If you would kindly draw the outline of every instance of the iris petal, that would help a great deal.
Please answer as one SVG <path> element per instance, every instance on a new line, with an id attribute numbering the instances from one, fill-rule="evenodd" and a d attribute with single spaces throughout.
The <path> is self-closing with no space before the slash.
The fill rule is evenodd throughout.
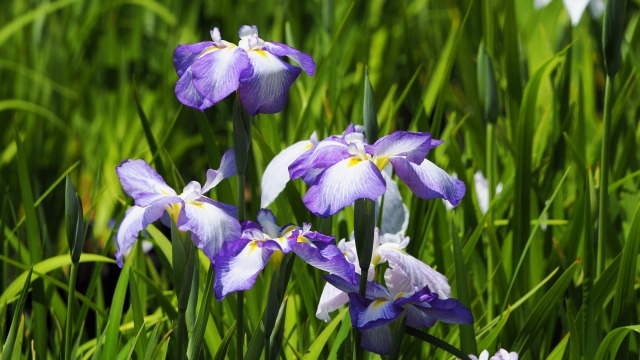
<path id="1" fill-rule="evenodd" d="M 200 55 L 205 49 L 215 46 L 214 42 L 208 41 L 199 43 L 179 45 L 174 51 L 173 60 L 174 66 L 178 76 L 182 76 L 193 63 Z"/>
<path id="2" fill-rule="evenodd" d="M 181 76 L 179 80 L 176 82 L 175 91 L 176 96 L 181 103 L 187 106 L 203 111 L 214 104 L 206 98 L 196 89 L 193 83 L 192 71 L 189 67 Z"/>
<path id="3" fill-rule="evenodd" d="M 279 56 L 286 56 L 290 58 L 300 65 L 302 68 L 308 75 L 313 76 L 315 72 L 315 62 L 311 56 L 287 45 L 276 42 L 266 42 L 262 48 L 274 55 Z"/>
<path id="4" fill-rule="evenodd" d="M 261 207 L 265 208 L 271 204 L 284 189 L 287 183 L 290 179 L 288 168 L 291 163 L 314 145 L 310 140 L 296 142 L 296 143 L 284 149 L 270 161 L 263 174 L 261 185 L 262 190 L 261 203 Z"/>
<path id="5" fill-rule="evenodd" d="M 380 298 L 373 300 L 365 299 L 356 293 L 349 293 L 350 307 L 350 312 L 353 326 L 359 330 L 367 330 L 387 324 L 398 318 L 403 313 L 403 308 L 396 305 L 392 300 L 385 298 Z"/>
<path id="6" fill-rule="evenodd" d="M 172 202 L 179 202 L 180 200 L 173 189 L 167 185 L 163 178 L 146 161 L 140 160 L 125 160 L 116 168 L 116 172 L 119 178 L 125 192 L 134 199 L 136 205 L 141 206 L 145 206 L 153 204 L 159 201 L 167 201 L 163 198 L 172 197 L 177 197 Z"/>
<path id="7" fill-rule="evenodd" d="M 236 47 L 227 47 L 207 53 L 194 61 L 191 67 L 193 82 L 196 90 L 212 103 L 216 103 L 220 101 L 236 90 L 239 86 L 241 73 L 250 66 L 249 58 L 243 49 Z"/>
<path id="8" fill-rule="evenodd" d="M 356 199 L 365 198 L 375 200 L 385 192 L 386 188 L 385 182 L 380 172 L 372 162 L 367 160 L 360 160 L 352 157 L 339 162 L 325 171 L 316 184 L 312 185 L 304 196 L 303 200 L 309 210 L 313 213 L 320 216 L 327 217 L 336 213 L 345 207 L 351 205 Z"/>
<path id="9" fill-rule="evenodd" d="M 404 158 L 398 157 L 391 157 L 390 161 L 399 178 L 405 182 L 416 196 L 424 199 L 439 198 L 443 198 L 449 201 L 452 205 L 456 205 L 464 196 L 466 187 L 463 182 L 451 176 L 430 161 L 426 159 L 419 165 L 415 164 Z"/>
<path id="10" fill-rule="evenodd" d="M 121 268 L 123 265 L 123 255 L 127 250 L 131 248 L 137 239 L 139 232 L 161 217 L 165 210 L 165 204 L 157 204 L 145 207 L 135 206 L 128 209 L 118 229 L 116 240 L 118 250 L 115 255 L 117 264 Z"/>
<path id="11" fill-rule="evenodd" d="M 329 313 L 336 310 L 347 303 L 348 303 L 349 299 L 347 294 L 332 285 L 327 283 L 324 288 L 319 301 L 317 310 L 316 315 L 317 318 L 327 322 L 331 320 Z"/>
<path id="12" fill-rule="evenodd" d="M 236 174 L 236 168 L 234 148 L 230 148 L 223 155 L 221 160 L 219 169 L 217 170 L 209 169 L 206 174 L 206 181 L 200 192 L 205 193 L 214 187 L 218 184 L 224 179 Z"/>
<path id="13" fill-rule="evenodd" d="M 409 210 L 403 202 L 397 183 L 392 178 L 390 173 L 391 168 L 387 167 L 381 172 L 386 183 L 386 190 L 383 198 L 378 199 L 378 204 L 377 209 L 381 208 L 379 202 L 382 202 L 382 217 L 380 229 L 380 234 L 393 234 L 404 233 L 408 227 L 409 215 Z"/>
<path id="14" fill-rule="evenodd" d="M 272 250 L 260 247 L 257 242 L 243 238 L 239 240 L 225 243 L 220 251 L 215 258 L 216 264 L 214 291 L 217 300 L 220 301 L 229 293 L 237 291 L 250 289 L 253 285 L 259 273 L 265 266 L 272 253 Z"/>
<path id="15" fill-rule="evenodd" d="M 246 53 L 252 64 L 241 75 L 239 86 L 239 92 L 240 98 L 246 110 L 252 115 L 259 113 L 276 113 L 282 111 L 285 105 L 290 87 L 301 72 L 300 68 L 291 65 L 286 63 L 277 57 L 266 51 L 260 50 L 251 50 Z"/>
<path id="16" fill-rule="evenodd" d="M 368 351 L 383 355 L 390 355 L 392 348 L 392 336 L 391 331 L 388 325 L 384 325 L 379 327 L 368 330 L 362 331 L 361 346 Z"/>
<path id="17" fill-rule="evenodd" d="M 378 157 L 382 157 L 401 156 L 406 157 L 409 161 L 420 164 L 432 148 L 443 142 L 441 141 L 432 139 L 431 134 L 427 132 L 419 132 L 398 131 L 378 139 L 373 146 L 366 146 L 368 152 Z"/>

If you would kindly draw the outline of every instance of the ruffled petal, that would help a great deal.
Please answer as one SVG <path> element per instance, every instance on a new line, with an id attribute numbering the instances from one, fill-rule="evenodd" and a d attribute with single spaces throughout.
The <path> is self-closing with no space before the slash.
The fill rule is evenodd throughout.
<path id="1" fill-rule="evenodd" d="M 353 327 L 359 330 L 366 330 L 378 327 L 389 323 L 398 318 L 402 313 L 404 309 L 393 302 L 395 301 L 385 298 L 380 298 L 373 300 L 365 299 L 357 293 L 349 293 L 350 306 L 350 313 Z"/>
<path id="2" fill-rule="evenodd" d="M 448 299 L 436 299 L 431 300 L 425 305 L 417 304 L 409 305 L 407 307 L 422 313 L 420 316 L 412 316 L 408 311 L 407 316 L 407 325 L 416 328 L 433 326 L 434 320 L 436 320 L 452 324 L 469 324 L 473 323 L 473 316 L 469 310 L 457 300 L 452 298 Z"/>
<path id="3" fill-rule="evenodd" d="M 208 41 L 192 44 L 186 44 L 180 45 L 176 48 L 174 52 L 173 59 L 174 66 L 178 76 L 182 76 L 198 57 L 207 49 L 215 46 L 214 42 Z"/>
<path id="4" fill-rule="evenodd" d="M 161 204 L 158 204 L 145 207 L 135 206 L 128 209 L 118 229 L 116 237 L 116 242 L 118 249 L 115 255 L 117 264 L 121 268 L 123 265 L 123 256 L 126 251 L 131 248 L 137 239 L 140 231 L 144 229 L 150 224 L 159 219 L 165 211 L 165 205 Z"/>
<path id="5" fill-rule="evenodd" d="M 191 64 L 193 83 L 196 90 L 212 103 L 217 103 L 239 88 L 241 73 L 250 66 L 249 58 L 243 49 L 236 47 L 226 47 L 205 54 Z"/>
<path id="6" fill-rule="evenodd" d="M 181 202 L 174 190 L 166 184 L 164 180 L 146 161 L 138 159 L 139 160 L 125 160 L 115 169 L 124 190 L 134 201 L 137 206 L 146 206 L 162 202 L 166 204 Z"/>
<path id="7" fill-rule="evenodd" d="M 361 340 L 361 345 L 365 350 L 382 355 L 390 355 L 392 348 L 392 334 L 388 324 L 368 330 L 362 331 Z"/>
<path id="8" fill-rule="evenodd" d="M 327 217 L 336 213 L 345 207 L 350 205 L 357 199 L 364 198 L 375 200 L 385 192 L 386 188 L 385 182 L 380 172 L 372 162 L 352 157 L 339 162 L 325 171 L 320 178 L 317 183 L 311 186 L 303 198 L 304 203 L 311 212 L 322 217 Z"/>
<path id="9" fill-rule="evenodd" d="M 387 167 L 381 172 L 386 183 L 386 190 L 383 197 L 377 200 L 378 204 L 377 209 L 381 208 L 379 202 L 383 201 L 382 210 L 382 217 L 380 231 L 381 234 L 393 234 L 404 233 L 408 227 L 409 215 L 409 210 L 403 202 L 397 183 L 391 178 L 390 172 L 391 168 Z"/>
<path id="10" fill-rule="evenodd" d="M 378 253 L 383 261 L 385 260 L 389 262 L 390 267 L 385 273 L 385 282 L 392 293 L 407 292 L 413 290 L 413 286 L 420 288 L 427 286 L 434 292 L 443 298 L 447 298 L 451 296 L 451 289 L 446 277 L 421 261 L 410 255 L 395 245 L 387 243 L 381 245 L 378 249 Z"/>
<path id="11" fill-rule="evenodd" d="M 398 157 L 391 157 L 390 161 L 399 178 L 405 182 L 416 196 L 424 199 L 439 198 L 443 198 L 447 200 L 454 206 L 464 197 L 466 187 L 463 182 L 453 177 L 437 166 L 430 161 L 426 159 L 419 165 L 411 162 L 406 159 Z"/>
<path id="12" fill-rule="evenodd" d="M 349 263 L 339 249 L 334 245 L 326 245 L 325 249 L 320 249 L 314 245 L 303 240 L 294 243 L 292 247 L 294 253 L 310 265 L 322 270 L 341 277 L 348 281 L 352 281 L 355 273 L 353 264 Z"/>
<path id="13" fill-rule="evenodd" d="M 248 290 L 253 286 L 258 275 L 266 265 L 273 251 L 272 250 L 261 247 L 259 242 L 246 239 L 226 242 L 216 256 L 215 263 L 214 292 L 217 300 L 220 301 L 229 293 L 242 290 Z"/>
<path id="14" fill-rule="evenodd" d="M 295 179 L 301 177 L 307 184 L 311 184 L 315 183 L 318 176 L 326 169 L 332 166 L 340 161 L 350 157 L 351 155 L 348 150 L 348 146 L 346 142 L 338 136 L 332 136 L 320 142 L 314 147 L 304 153 L 289 166 L 289 172 L 291 179 Z"/>
<path id="15" fill-rule="evenodd" d="M 431 134 L 427 132 L 419 132 L 397 131 L 389 135 L 383 137 L 379 139 L 371 146 L 367 145 L 366 148 L 368 152 L 378 157 L 402 156 L 414 163 L 420 164 L 432 148 L 442 143 L 442 141 L 432 139 Z"/>
<path id="16" fill-rule="evenodd" d="M 213 262 L 216 254 L 220 249 L 224 242 L 240 239 L 241 233 L 241 228 L 239 223 L 235 217 L 235 207 L 220 203 L 204 197 L 202 197 L 197 200 L 186 204 L 182 208 L 177 223 L 179 231 L 191 231 L 193 241 L 198 248 L 202 249 L 206 256 Z"/>
<path id="17" fill-rule="evenodd" d="M 285 105 L 290 87 L 299 75 L 301 71 L 301 69 L 286 63 L 277 57 L 266 51 L 260 50 L 251 50 L 247 52 L 251 64 L 247 71 L 242 73 L 239 86 L 239 92 L 240 98 L 245 108 L 251 115 L 255 115 L 259 113 L 276 113 L 282 111 Z"/>
<path id="18" fill-rule="evenodd" d="M 177 98 L 183 104 L 190 107 L 195 108 L 201 111 L 213 105 L 213 103 L 207 99 L 197 90 L 193 84 L 193 81 L 191 68 L 188 68 L 181 76 L 177 82 L 174 90 Z"/>
<path id="19" fill-rule="evenodd" d="M 308 140 L 304 140 L 296 143 L 284 149 L 272 159 L 266 168 L 262 176 L 261 187 L 262 191 L 261 202 L 261 208 L 265 208 L 271 204 L 284 189 L 290 178 L 288 169 L 291 164 L 305 152 L 313 147 L 312 141 Z"/>
<path id="20" fill-rule="evenodd" d="M 222 155 L 220 166 L 218 170 L 209 169 L 206 174 L 206 181 L 200 192 L 205 193 L 214 187 L 226 178 L 230 177 L 236 174 L 236 168 L 234 148 L 230 148 Z"/>
<path id="21" fill-rule="evenodd" d="M 313 76 L 315 72 L 315 62 L 311 56 L 287 45 L 276 42 L 265 42 L 263 49 L 274 55 L 279 56 L 286 56 L 290 58 L 300 65 L 302 68 L 308 75 Z"/>
<path id="22" fill-rule="evenodd" d="M 342 291 L 330 284 L 326 284 L 324 288 L 319 301 L 317 310 L 316 315 L 317 318 L 326 322 L 330 322 L 331 318 L 329 314 L 349 302 L 348 294 Z"/>
<path id="23" fill-rule="evenodd" d="M 588 4 L 589 4 L 589 0 L 563 0 L 563 3 L 570 17 L 572 25 L 575 26 L 579 23 L 582 16 Z"/>

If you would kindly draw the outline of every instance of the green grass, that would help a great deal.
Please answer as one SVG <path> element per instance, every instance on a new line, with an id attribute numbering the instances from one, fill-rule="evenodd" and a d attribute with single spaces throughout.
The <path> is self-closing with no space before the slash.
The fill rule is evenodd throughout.
<path id="1" fill-rule="evenodd" d="M 332 322 L 324 323 L 314 316 L 324 282 L 320 272 L 299 261 L 282 263 L 293 267 L 287 284 L 285 271 L 267 267 L 252 290 L 244 292 L 243 323 L 236 323 L 236 296 L 230 296 L 221 303 L 211 299 L 208 260 L 194 248 L 188 264 L 176 262 L 176 254 L 191 250 L 172 246 L 170 231 L 158 223 L 142 235 L 155 245 L 150 255 L 137 245 L 121 271 L 113 262 L 115 228 L 132 202 L 121 187 L 114 169 L 125 158 L 147 159 L 176 190 L 192 179 L 203 181 L 206 169 L 218 166 L 221 154 L 233 145 L 233 95 L 203 113 L 179 104 L 173 90 L 177 79 L 171 59 L 176 45 L 207 40 L 212 26 L 220 27 L 224 39 L 235 42 L 241 24 L 256 24 L 263 39 L 284 42 L 314 56 L 318 68 L 314 77 L 302 74 L 291 89 L 285 111 L 274 115 L 258 115 L 251 126 L 252 140 L 246 174 L 246 218 L 254 219 L 260 204 L 260 181 L 266 165 L 280 150 L 317 132 L 319 137 L 340 133 L 351 122 L 363 125 L 363 108 L 370 118 L 374 108 L 381 137 L 395 130 L 427 131 L 446 142 L 428 155 L 431 160 L 466 183 L 468 193 L 451 214 L 439 200 L 416 199 L 404 184 L 399 185 L 411 214 L 407 235 L 412 239 L 408 251 L 448 276 L 454 295 L 468 302 L 475 319 L 473 329 L 444 324 L 421 330 L 460 349 L 518 350 L 521 359 L 637 358 L 640 354 L 639 323 L 640 169 L 640 94 L 636 87 L 640 65 L 640 2 L 629 1 L 624 15 L 621 66 L 611 85 L 608 169 L 601 167 L 606 79 L 602 49 L 602 19 L 593 19 L 587 9 L 579 25 L 572 28 L 561 0 L 535 11 L 532 1 L 333 1 L 207 1 L 143 0 L 121 1 L 5 1 L 0 12 L 0 341 L 3 359 L 64 358 L 67 313 L 71 311 L 71 358 L 173 358 L 177 350 L 204 358 L 236 358 L 239 350 L 233 334 L 237 327 L 245 328 L 244 352 L 266 356 L 265 347 L 287 358 L 346 358 L 354 355 L 346 308 L 334 313 Z M 327 221 L 310 215 L 300 200 L 306 189 L 295 180 L 271 207 L 280 223 L 311 221 L 314 228 L 343 239 L 353 230 L 353 210 L 347 209 Z M 67 302 L 71 269 L 66 230 L 64 180 L 68 173 L 84 210 L 86 237 L 72 301 Z M 436 344 L 405 333 L 399 353 L 402 358 L 453 358 Z M 503 183 L 503 191 L 493 194 L 489 214 L 480 213 L 473 177 L 476 170 L 490 176 L 490 184 Z M 486 88 L 477 87 L 491 67 L 494 71 L 497 120 L 487 127 Z M 235 179 L 226 180 L 209 195 L 226 203 L 237 204 Z M 481 43 L 493 66 L 477 59 Z M 372 95 L 364 96 L 365 79 L 371 82 Z M 185 334 L 174 331 L 176 321 L 184 325 Z M 607 200 L 600 219 L 599 202 Z M 265 333 L 262 320 L 274 327 Z M 606 171 L 608 188 L 600 186 Z"/>

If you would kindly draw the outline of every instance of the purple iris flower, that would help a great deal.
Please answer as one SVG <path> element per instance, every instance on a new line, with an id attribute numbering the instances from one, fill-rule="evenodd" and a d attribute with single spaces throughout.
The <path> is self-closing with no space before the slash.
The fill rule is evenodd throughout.
<path id="1" fill-rule="evenodd" d="M 202 111 L 225 98 L 238 89 L 239 96 L 246 110 L 252 115 L 259 113 L 276 113 L 282 111 L 285 105 L 289 89 L 301 72 L 300 68 L 291 65 L 281 59 L 284 55 L 298 63 L 307 74 L 313 75 L 315 71 L 315 64 L 311 56 L 281 43 L 273 42 L 266 42 L 258 37 L 257 26 L 242 25 L 238 33 L 241 40 L 238 45 L 222 40 L 218 27 L 210 31 L 212 40 L 193 44 L 179 45 L 174 52 L 174 65 L 179 78 L 175 87 L 176 96 L 181 103 Z"/>
<path id="2" fill-rule="evenodd" d="M 155 221 L 161 218 L 166 211 L 176 223 L 179 230 L 191 232 L 193 241 L 198 248 L 202 249 L 207 257 L 213 261 L 216 254 L 225 241 L 238 239 L 241 234 L 241 227 L 236 218 L 236 207 L 215 201 L 203 195 L 224 179 L 236 174 L 234 151 L 230 149 L 223 155 L 219 170 L 209 169 L 206 174 L 206 181 L 203 186 L 192 180 L 183 190 L 179 196 L 145 160 L 125 160 L 115 169 L 125 192 L 134 199 L 134 205 L 128 210 L 118 229 L 116 240 L 118 250 L 115 256 L 118 264 L 121 268 L 123 264 L 122 257 L 137 239 L 139 232 Z"/>
<path id="3" fill-rule="evenodd" d="M 334 286 L 348 294 L 350 304 L 349 309 L 353 327 L 362 332 L 361 346 L 366 350 L 380 354 L 387 355 L 391 352 L 392 344 L 392 334 L 388 324 L 406 314 L 406 325 L 417 328 L 433 326 L 437 320 L 447 323 L 456 324 L 469 324 L 473 322 L 472 313 L 456 299 L 441 299 L 437 293 L 431 292 L 428 286 L 408 288 L 404 293 L 389 289 L 376 282 L 367 281 L 366 296 L 358 295 L 358 285 L 333 275 L 324 275 L 325 279 Z"/>
<path id="4" fill-rule="evenodd" d="M 363 134 L 354 132 L 342 137 L 332 136 L 320 142 L 297 159 L 289 167 L 289 172 L 292 179 L 301 177 L 310 186 L 303 199 L 307 207 L 312 213 L 325 217 L 331 216 L 361 197 L 374 200 L 381 196 L 386 190 L 386 183 L 381 171 L 390 163 L 398 177 L 405 182 L 415 195 L 423 199 L 444 198 L 455 206 L 465 194 L 465 185 L 425 158 L 429 151 L 444 141 L 432 139 L 431 133 L 398 131 L 381 138 L 371 145 L 365 143 Z"/>
<path id="5" fill-rule="evenodd" d="M 250 289 L 273 253 L 279 251 L 283 253 L 293 252 L 309 264 L 319 269 L 349 280 L 353 279 L 354 269 L 353 265 L 347 262 L 343 254 L 334 244 L 334 238 L 310 230 L 311 224 L 305 223 L 302 228 L 292 225 L 278 227 L 274 214 L 269 210 L 261 209 L 257 217 L 258 223 L 248 221 L 243 223 L 243 232 L 240 240 L 227 242 L 223 245 L 215 260 L 216 265 L 214 291 L 216 298 L 220 301 L 229 293 L 237 291 Z"/>

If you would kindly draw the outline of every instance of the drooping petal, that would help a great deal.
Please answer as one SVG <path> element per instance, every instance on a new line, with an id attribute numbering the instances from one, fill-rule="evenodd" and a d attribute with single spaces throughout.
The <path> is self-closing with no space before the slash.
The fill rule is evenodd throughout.
<path id="1" fill-rule="evenodd" d="M 430 161 L 426 159 L 419 165 L 411 162 L 406 159 L 398 157 L 391 157 L 390 161 L 399 178 L 405 182 L 416 196 L 424 199 L 439 198 L 443 198 L 449 201 L 453 205 L 457 205 L 459 201 L 463 198 L 466 189 L 464 183 L 448 174 Z"/>
<path id="2" fill-rule="evenodd" d="M 251 64 L 241 76 L 239 86 L 239 92 L 240 98 L 246 110 L 252 115 L 259 113 L 276 113 L 282 111 L 285 105 L 290 87 L 301 72 L 300 68 L 291 65 L 286 63 L 277 57 L 264 50 L 251 50 L 247 52 Z"/>
<path id="3" fill-rule="evenodd" d="M 261 208 L 265 208 L 271 204 L 284 189 L 290 178 L 288 167 L 305 152 L 313 147 L 312 140 L 306 140 L 295 143 L 284 149 L 272 159 L 266 168 L 262 176 L 261 187 L 262 191 L 261 202 Z"/>
<path id="4" fill-rule="evenodd" d="M 287 45 L 276 42 L 265 42 L 263 49 L 269 52 L 274 55 L 279 56 L 286 56 L 290 58 L 300 65 L 302 68 L 308 75 L 313 76 L 315 72 L 315 62 L 311 56 Z"/>
<path id="5" fill-rule="evenodd" d="M 207 41 L 193 44 L 188 44 L 178 45 L 174 52 L 173 59 L 174 66 L 178 76 L 182 76 L 192 64 L 201 54 L 206 49 L 216 46 L 213 42 Z"/>
<path id="6" fill-rule="evenodd" d="M 124 160 L 116 169 L 116 171 L 125 192 L 134 199 L 135 204 L 139 206 L 146 206 L 157 203 L 161 201 L 167 204 L 179 202 L 181 201 L 177 196 L 175 191 L 167 185 L 163 178 L 145 161 L 140 159 L 134 160 Z"/>
<path id="7" fill-rule="evenodd" d="M 322 217 L 327 217 L 336 213 L 345 207 L 350 205 L 357 199 L 365 198 L 375 200 L 385 192 L 386 188 L 385 182 L 380 172 L 372 162 L 353 157 L 339 162 L 325 171 L 320 178 L 317 183 L 311 186 L 303 198 L 304 203 L 311 212 Z"/>
<path id="8" fill-rule="evenodd" d="M 339 249 L 334 245 L 326 245 L 325 249 L 320 249 L 311 243 L 301 240 L 303 241 L 296 241 L 292 246 L 293 252 L 310 265 L 322 270 L 341 277 L 348 281 L 353 281 L 354 275 L 355 273 L 353 264 L 349 263 Z"/>
<path id="9" fill-rule="evenodd" d="M 329 314 L 349 302 L 348 294 L 340 290 L 332 285 L 327 283 L 324 288 L 319 301 L 317 310 L 316 315 L 317 318 L 326 322 L 331 320 Z"/>
<path id="10" fill-rule="evenodd" d="M 393 300 L 386 298 L 380 298 L 373 300 L 365 299 L 357 293 L 349 293 L 350 306 L 350 313 L 353 327 L 359 330 L 366 330 L 378 327 L 389 323 L 398 318 L 403 313 L 403 308 L 395 304 Z"/>
<path id="11" fill-rule="evenodd" d="M 346 293 L 358 293 L 359 289 L 359 275 L 354 274 L 354 277 L 351 282 L 339 276 L 334 274 L 329 275 L 324 275 L 323 278 L 330 284 L 337 288 Z M 387 290 L 384 286 L 374 281 L 368 281 L 366 287 L 366 298 L 390 298 L 389 292 Z"/>
<path id="12" fill-rule="evenodd" d="M 295 179 L 301 177 L 307 184 L 311 184 L 315 183 L 318 176 L 326 169 L 332 166 L 340 161 L 350 157 L 351 155 L 348 150 L 348 145 L 343 139 L 337 136 L 332 136 L 320 142 L 314 147 L 304 153 L 289 166 L 289 171 L 291 179 Z"/>
<path id="13" fill-rule="evenodd" d="M 261 247 L 259 242 L 243 238 L 239 240 L 226 242 L 216 256 L 215 263 L 214 292 L 217 300 L 220 301 L 229 293 L 242 290 L 248 290 L 253 286 L 258 275 L 266 265 L 273 251 L 272 250 Z"/>
<path id="14" fill-rule="evenodd" d="M 191 203 L 187 203 L 182 207 L 177 224 L 180 231 L 191 231 L 193 241 L 198 248 L 202 249 L 206 256 L 213 261 L 216 254 L 220 249 L 223 243 L 227 241 L 231 241 L 239 239 L 241 235 L 241 227 L 235 216 L 235 207 L 214 201 L 205 197 L 202 197 Z"/>
<path id="15" fill-rule="evenodd" d="M 208 100 L 214 104 L 220 101 L 236 90 L 239 86 L 241 73 L 250 66 L 249 58 L 243 49 L 236 47 L 226 47 L 205 54 L 191 64 L 193 83 L 196 90 Z"/>
<path id="16" fill-rule="evenodd" d="M 419 132 L 397 131 L 379 139 L 372 145 L 366 145 L 367 152 L 379 157 L 403 156 L 413 163 L 420 164 L 432 148 L 443 142 L 441 141 L 432 139 L 431 134 L 427 132 Z"/>
<path id="17" fill-rule="evenodd" d="M 438 298 L 428 301 L 428 305 L 414 304 L 408 306 L 407 309 L 411 308 L 421 313 L 421 316 L 411 316 L 416 314 L 413 314 L 408 311 L 407 314 L 407 325 L 409 326 L 418 328 L 428 326 L 432 326 L 435 321 L 434 320 L 452 324 L 469 324 L 473 323 L 473 316 L 469 310 L 457 300 L 452 298 L 448 299 L 436 299 Z"/>
<path id="18" fill-rule="evenodd" d="M 205 193 L 214 187 L 226 178 L 230 177 L 236 174 L 236 168 L 234 148 L 229 148 L 223 155 L 221 159 L 220 166 L 218 170 L 209 169 L 206 174 L 206 181 L 200 192 Z"/>
<path id="19" fill-rule="evenodd" d="M 387 167 L 381 172 L 386 183 L 386 189 L 383 198 L 378 199 L 378 203 L 382 200 L 382 217 L 380 231 L 381 234 L 393 234 L 404 233 L 408 227 L 409 215 L 409 210 L 403 202 L 397 183 L 392 179 L 390 173 L 392 167 Z M 377 209 L 381 206 L 378 204 Z"/>
<path id="20" fill-rule="evenodd" d="M 575 26 L 579 23 L 582 16 L 588 4 L 589 4 L 589 0 L 563 0 L 563 3 L 570 17 L 572 25 Z"/>
<path id="21" fill-rule="evenodd" d="M 386 243 L 378 247 L 378 253 L 383 261 L 385 260 L 389 262 L 390 267 L 385 274 L 385 281 L 389 289 L 394 293 L 411 291 L 414 285 L 420 288 L 427 286 L 433 291 L 437 293 L 443 298 L 447 298 L 451 296 L 451 289 L 446 277 L 418 259 L 408 254 L 403 250 L 393 244 Z M 408 290 L 405 284 L 411 284 Z M 406 282 L 401 279 L 406 277 Z"/>
<path id="22" fill-rule="evenodd" d="M 181 75 L 180 79 L 176 82 L 175 91 L 176 96 L 181 103 L 187 106 L 203 111 L 207 108 L 212 106 L 213 103 L 207 99 L 197 90 L 193 84 L 192 72 L 191 68 L 187 68 L 185 72 Z"/>
<path id="23" fill-rule="evenodd" d="M 382 355 L 390 355 L 392 348 L 392 334 L 389 325 L 384 325 L 368 330 L 362 331 L 361 344 L 362 348 L 368 351 Z"/>
<path id="24" fill-rule="evenodd" d="M 133 246 L 138 237 L 139 232 L 144 229 L 150 224 L 159 219 L 165 211 L 165 205 L 161 204 L 146 206 L 148 207 L 133 206 L 127 210 L 126 214 L 121 223 L 118 229 L 116 237 L 116 242 L 118 249 L 115 255 L 117 264 L 119 267 L 123 267 L 123 254 Z"/>

